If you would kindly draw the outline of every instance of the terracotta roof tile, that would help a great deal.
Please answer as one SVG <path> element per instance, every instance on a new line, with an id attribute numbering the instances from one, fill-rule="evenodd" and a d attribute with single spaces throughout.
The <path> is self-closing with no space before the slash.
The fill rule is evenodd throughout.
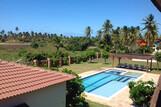
<path id="1" fill-rule="evenodd" d="M 0 61 L 0 100 L 2 100 L 10 97 L 15 96 L 26 93 L 30 92 L 43 88 L 56 84 L 70 80 L 74 78 L 74 76 L 72 75 L 67 74 L 63 73 L 46 70 L 36 67 L 31 67 L 14 63 L 9 62 L 5 61 Z"/>

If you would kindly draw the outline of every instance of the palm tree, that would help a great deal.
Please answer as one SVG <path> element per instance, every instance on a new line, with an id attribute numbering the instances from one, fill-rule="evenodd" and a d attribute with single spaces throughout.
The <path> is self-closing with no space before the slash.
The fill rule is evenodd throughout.
<path id="1" fill-rule="evenodd" d="M 146 30 L 145 37 L 146 35 L 147 44 L 148 46 L 152 46 L 154 42 L 154 41 L 156 38 L 158 34 L 157 35 L 158 30 L 156 20 L 155 22 L 154 17 L 151 13 L 148 17 L 145 18 L 147 19 L 143 19 L 144 23 L 143 21 L 144 26 L 143 30 Z"/>
<path id="2" fill-rule="evenodd" d="M 0 33 L 1 36 L 4 36 L 5 32 L 5 30 L 2 30 Z"/>
<path id="3" fill-rule="evenodd" d="M 120 38 L 121 31 L 120 27 L 115 28 L 117 29 L 113 29 L 113 33 L 112 38 L 113 47 L 116 53 L 118 53 L 118 51 L 120 48 L 119 47 L 121 46 L 120 41 L 121 43 Z"/>
<path id="4" fill-rule="evenodd" d="M 106 20 L 103 25 L 102 30 L 102 37 L 103 35 L 102 39 L 103 37 L 103 42 L 107 45 L 111 45 L 111 37 L 112 27 L 113 27 L 110 21 L 111 20 Z"/>
<path id="5" fill-rule="evenodd" d="M 101 41 L 102 39 L 102 32 L 103 31 L 99 30 L 97 32 L 97 37 L 98 41 Z"/>
<path id="6" fill-rule="evenodd" d="M 15 31 L 18 32 L 19 30 L 18 26 L 17 28 L 16 26 Z"/>
<path id="7" fill-rule="evenodd" d="M 113 27 L 110 21 L 111 20 L 106 20 L 103 25 L 103 28 L 102 29 L 104 34 L 110 34 L 111 30 L 112 32 L 112 27 Z"/>
<path id="8" fill-rule="evenodd" d="M 129 48 L 134 51 L 135 50 L 137 45 L 136 44 L 137 39 L 139 38 L 139 34 L 140 32 L 138 27 L 135 27 L 131 26 L 130 31 L 130 35 L 129 44 L 127 44 L 131 47 Z"/>
<path id="9" fill-rule="evenodd" d="M 59 48 L 62 47 L 62 42 L 60 37 L 56 36 L 54 38 L 54 45 L 56 48 L 58 52 L 59 50 Z"/>
<path id="10" fill-rule="evenodd" d="M 90 26 L 87 26 L 85 30 L 85 34 L 87 38 L 90 38 L 91 36 L 92 31 Z"/>
<path id="11" fill-rule="evenodd" d="M 122 43 L 123 41 L 124 46 L 128 46 L 127 42 L 128 43 L 129 28 L 127 26 L 123 26 L 122 30 L 123 32 Z"/>

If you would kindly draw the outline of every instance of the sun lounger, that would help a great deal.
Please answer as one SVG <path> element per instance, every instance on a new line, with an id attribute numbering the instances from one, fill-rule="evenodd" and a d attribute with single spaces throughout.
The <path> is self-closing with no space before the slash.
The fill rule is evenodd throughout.
<path id="1" fill-rule="evenodd" d="M 133 68 L 134 70 L 138 70 L 139 66 L 138 64 L 134 64 Z"/>

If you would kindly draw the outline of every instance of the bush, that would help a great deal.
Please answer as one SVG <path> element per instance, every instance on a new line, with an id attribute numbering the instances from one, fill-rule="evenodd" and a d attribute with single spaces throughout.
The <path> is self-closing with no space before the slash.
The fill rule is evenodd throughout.
<path id="1" fill-rule="evenodd" d="M 26 61 L 30 62 L 34 60 L 35 60 L 35 59 L 40 61 L 41 60 L 46 60 L 48 58 L 48 54 L 44 53 L 27 53 L 25 57 Z"/>
<path id="2" fill-rule="evenodd" d="M 28 52 L 24 49 L 22 49 L 18 52 L 18 56 L 23 57 L 25 57 L 27 53 Z"/>
<path id="3" fill-rule="evenodd" d="M 146 82 L 140 81 L 136 82 L 131 82 L 129 83 L 130 93 L 130 97 L 135 105 L 139 106 L 140 107 L 146 107 L 146 106 L 148 107 L 150 105 L 150 101 L 154 91 L 155 87 L 154 85 L 155 85 L 153 81 L 148 81 Z"/>
<path id="4" fill-rule="evenodd" d="M 155 55 L 155 59 L 159 62 L 161 62 L 161 52 L 156 52 Z"/>
<path id="5" fill-rule="evenodd" d="M 92 51 L 86 51 L 86 55 L 88 59 L 89 57 L 91 59 L 95 57 L 95 52 L 91 50 Z"/>
<path id="6" fill-rule="evenodd" d="M 109 55 L 110 54 L 106 51 L 103 51 L 102 54 L 103 59 L 104 57 L 105 64 L 107 59 L 108 59 Z"/>
<path id="7" fill-rule="evenodd" d="M 40 45 L 36 42 L 32 42 L 31 45 L 31 47 L 37 49 L 39 46 Z"/>
<path id="8" fill-rule="evenodd" d="M 155 59 L 157 60 L 157 67 L 159 70 L 159 63 L 158 62 L 161 62 L 161 52 L 156 52 L 155 55 Z"/>
<path id="9" fill-rule="evenodd" d="M 76 64 L 80 64 L 82 60 L 82 57 L 78 55 L 75 57 L 75 62 Z"/>
<path id="10" fill-rule="evenodd" d="M 82 93 L 85 89 L 83 85 L 82 86 L 82 81 L 80 77 L 75 73 L 70 70 L 66 69 L 65 68 L 62 72 L 75 75 L 76 77 L 75 79 L 68 81 L 67 82 L 67 86 L 66 101 L 66 107 L 89 107 L 88 103 L 86 102 L 84 97 L 80 95 L 82 94 Z"/>

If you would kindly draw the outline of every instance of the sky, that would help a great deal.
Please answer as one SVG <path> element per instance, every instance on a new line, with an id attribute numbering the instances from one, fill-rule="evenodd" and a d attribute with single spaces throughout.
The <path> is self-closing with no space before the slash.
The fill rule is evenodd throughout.
<path id="1" fill-rule="evenodd" d="M 30 31 L 43 32 L 63 34 L 69 36 L 67 35 L 72 35 L 83 36 L 84 34 L 84 30 L 87 26 L 91 26 L 92 30 L 92 35 L 96 34 L 97 30 L 101 29 L 103 24 L 106 19 L 109 19 L 115 28 L 119 25 L 121 27 L 125 25 L 130 26 L 139 26 L 143 27 L 142 22 L 143 24 L 143 19 L 150 14 L 154 14 L 155 20 L 159 23 L 161 23 L 161 14 L 151 2 L 150 0 L 0 0 L 0 30 L 4 29 L 6 31 L 12 30 L 14 31 L 16 26 L 20 27 L 19 28 L 19 31 Z M 161 35 L 161 25 L 159 25 L 159 32 Z"/>

